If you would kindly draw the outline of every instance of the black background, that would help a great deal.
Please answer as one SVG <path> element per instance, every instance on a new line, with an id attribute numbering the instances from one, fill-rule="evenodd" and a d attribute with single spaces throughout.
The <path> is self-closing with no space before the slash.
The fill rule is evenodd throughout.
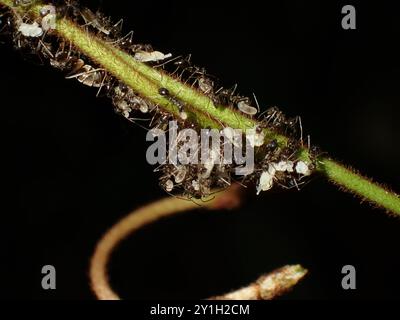
<path id="1" fill-rule="evenodd" d="M 151 42 L 156 49 L 176 55 L 192 52 L 194 62 L 222 79 L 227 86 L 238 83 L 241 92 L 248 95 L 255 91 L 263 109 L 277 104 L 289 115 L 301 115 L 305 131 L 311 134 L 311 140 L 335 157 L 399 191 L 399 124 L 400 30 L 397 7 L 390 1 L 357 2 L 297 1 L 225 3 L 218 1 L 177 2 L 173 1 L 90 1 L 91 9 L 99 8 L 116 19 L 123 17 L 125 30 L 134 29 L 137 42 Z M 0 47 L 0 78 L 2 125 L 5 131 L 2 149 L 5 195 L 0 226 L 4 246 L 0 260 L 3 269 L 0 293 L 8 298 L 61 299 L 94 299 L 88 284 L 88 262 L 97 241 L 108 228 L 132 209 L 166 195 L 158 188 L 158 176 L 145 161 L 145 131 L 114 113 L 109 100 L 95 97 L 96 90 L 84 87 L 76 81 L 64 79 L 62 73 L 26 61 L 6 43 Z M 110 272 L 113 286 L 124 298 L 202 298 L 222 293 L 249 283 L 261 274 L 286 264 L 301 263 L 310 270 L 310 275 L 284 299 L 328 299 L 399 298 L 399 260 L 400 221 L 340 191 L 320 177 L 299 192 L 271 191 L 252 198 L 239 210 L 232 212 L 199 212 L 163 220 L 140 231 L 122 244 L 113 257 Z M 355 265 L 357 272 L 357 290 L 344 291 L 341 287 L 341 267 L 347 264 Z M 341 7 L 346 4 L 354 4 L 357 11 L 357 30 L 342 30 L 341 25 Z M 47 263 L 57 268 L 57 290 L 41 290 L 41 267 Z"/>

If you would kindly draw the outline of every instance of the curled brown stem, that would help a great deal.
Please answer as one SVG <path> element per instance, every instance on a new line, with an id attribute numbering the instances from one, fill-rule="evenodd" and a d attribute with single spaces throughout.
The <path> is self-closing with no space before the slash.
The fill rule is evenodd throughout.
<path id="1" fill-rule="evenodd" d="M 98 243 L 93 254 L 90 265 L 90 276 L 91 286 L 97 298 L 103 300 L 120 300 L 119 296 L 111 287 L 107 273 L 107 268 L 112 252 L 124 238 L 146 225 L 156 221 L 161 218 L 199 208 L 199 204 L 195 202 L 172 197 L 168 197 L 151 203 L 132 212 L 122 219 L 106 232 Z M 228 299 L 232 300 L 243 299 L 271 299 L 278 295 L 280 295 L 293 286 L 308 272 L 300 266 L 286 266 L 260 278 L 249 286 L 228 294 L 211 298 L 212 299 Z M 208 201 L 201 202 L 201 208 L 214 209 L 231 209 L 239 206 L 241 201 L 240 186 L 234 185 L 226 191 L 218 193 Z"/>

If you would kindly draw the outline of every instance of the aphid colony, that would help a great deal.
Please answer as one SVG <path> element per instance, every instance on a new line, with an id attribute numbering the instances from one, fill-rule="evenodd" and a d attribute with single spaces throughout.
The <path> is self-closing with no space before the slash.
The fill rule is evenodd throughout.
<path id="1" fill-rule="evenodd" d="M 233 143 L 233 128 L 222 128 L 220 132 L 224 137 L 217 148 L 211 148 L 206 161 L 194 164 L 173 164 L 166 162 L 154 170 L 161 173 L 160 184 L 168 192 L 197 198 L 201 198 L 210 194 L 217 188 L 225 188 L 235 181 L 245 184 L 251 182 L 257 184 L 257 193 L 271 189 L 275 184 L 285 188 L 299 187 L 313 171 L 315 157 L 308 162 L 298 159 L 300 148 L 310 148 L 309 143 L 303 146 L 303 135 L 300 117 L 289 119 L 275 106 L 260 114 L 257 99 L 237 95 L 235 87 L 228 89 L 219 85 L 217 79 L 192 63 L 190 55 L 177 57 L 154 50 L 151 45 L 134 43 L 132 32 L 122 36 L 122 20 L 116 23 L 98 12 L 93 12 L 89 9 L 80 7 L 76 1 L 48 1 L 40 10 L 39 17 L 21 16 L 13 9 L 0 13 L 2 33 L 10 35 L 16 48 L 32 54 L 55 68 L 64 72 L 67 79 L 75 79 L 84 85 L 97 88 L 97 95 L 104 95 L 111 98 L 115 111 L 130 121 L 137 122 L 137 115 L 146 116 L 149 121 L 148 129 L 157 137 L 157 132 L 164 132 L 170 130 L 168 121 L 176 119 L 179 129 L 191 128 L 201 131 L 196 125 L 188 121 L 187 105 L 177 97 L 171 94 L 168 89 L 160 87 L 157 93 L 179 109 L 179 118 L 175 119 L 172 115 L 139 94 L 95 64 L 70 43 L 57 36 L 57 16 L 68 18 L 83 28 L 115 46 L 129 53 L 138 61 L 163 70 L 211 99 L 216 107 L 230 108 L 247 117 L 253 118 L 257 117 L 258 123 L 251 136 L 244 136 L 240 139 L 248 140 L 255 149 L 253 171 L 236 177 L 234 171 L 237 167 L 236 163 L 226 164 L 219 161 L 223 156 L 224 144 L 231 139 Z M 265 128 L 289 137 L 284 145 L 273 139 L 268 140 L 263 133 Z M 15 0 L 14 6 L 30 6 L 35 1 L 23 0 Z M 176 140 L 177 145 L 184 141 Z M 201 146 L 197 152 L 201 153 Z"/>

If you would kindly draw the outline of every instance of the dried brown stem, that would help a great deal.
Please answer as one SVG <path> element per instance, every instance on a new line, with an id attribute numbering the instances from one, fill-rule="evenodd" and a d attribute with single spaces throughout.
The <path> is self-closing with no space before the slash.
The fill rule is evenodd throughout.
<path id="1" fill-rule="evenodd" d="M 199 203 L 194 202 L 172 197 L 168 197 L 155 202 L 133 211 L 107 231 L 97 245 L 90 264 L 90 276 L 91 286 L 98 299 L 105 300 L 119 300 L 120 298 L 116 292 L 111 288 L 107 273 L 107 268 L 112 252 L 124 238 L 146 225 L 165 217 L 199 208 Z M 294 285 L 305 275 L 306 271 L 298 266 L 293 267 L 287 266 L 261 278 L 254 284 L 247 288 L 242 289 L 235 293 L 231 293 L 224 296 L 216 297 L 211 299 L 254 299 L 258 297 L 265 299 L 270 299 L 281 294 Z M 215 197 L 201 203 L 201 208 L 205 208 L 214 210 L 223 209 L 232 209 L 239 206 L 241 201 L 241 187 L 238 185 L 234 185 L 227 190 L 216 194 Z"/>

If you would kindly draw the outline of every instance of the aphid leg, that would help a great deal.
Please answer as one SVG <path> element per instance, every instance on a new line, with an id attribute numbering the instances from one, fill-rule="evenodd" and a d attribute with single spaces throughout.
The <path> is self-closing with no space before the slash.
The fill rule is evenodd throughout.
<path id="1" fill-rule="evenodd" d="M 256 96 L 254 92 L 253 95 L 257 108 L 259 114 L 260 111 L 260 107 Z"/>
<path id="2" fill-rule="evenodd" d="M 154 65 L 154 68 L 159 68 L 165 66 L 165 65 L 177 60 L 182 56 L 178 56 L 173 58 L 172 58 L 160 64 L 156 65 Z"/>
<path id="3" fill-rule="evenodd" d="M 113 32 L 114 32 L 118 33 L 122 31 L 123 25 L 123 19 L 120 19 L 118 22 L 113 25 L 111 29 L 112 31 Z"/>
<path id="4" fill-rule="evenodd" d="M 131 31 L 124 36 L 123 37 L 113 41 L 109 42 L 111 44 L 124 44 L 128 43 L 129 44 L 133 42 L 133 31 Z"/>
<path id="5" fill-rule="evenodd" d="M 297 117 L 299 123 L 300 131 L 300 140 L 302 147 L 303 145 L 303 130 L 301 118 L 302 117 L 298 116 Z"/>
<path id="6" fill-rule="evenodd" d="M 53 59 L 54 59 L 54 55 L 52 53 L 48 48 L 46 44 L 40 39 L 39 38 L 39 43 L 38 47 L 40 48 L 41 45 L 43 48 L 49 56 Z"/>
<path id="7" fill-rule="evenodd" d="M 102 81 L 96 94 L 96 97 L 99 97 L 101 91 L 105 83 L 105 79 L 106 80 L 108 76 L 107 73 L 104 73 L 104 75 Z"/>

